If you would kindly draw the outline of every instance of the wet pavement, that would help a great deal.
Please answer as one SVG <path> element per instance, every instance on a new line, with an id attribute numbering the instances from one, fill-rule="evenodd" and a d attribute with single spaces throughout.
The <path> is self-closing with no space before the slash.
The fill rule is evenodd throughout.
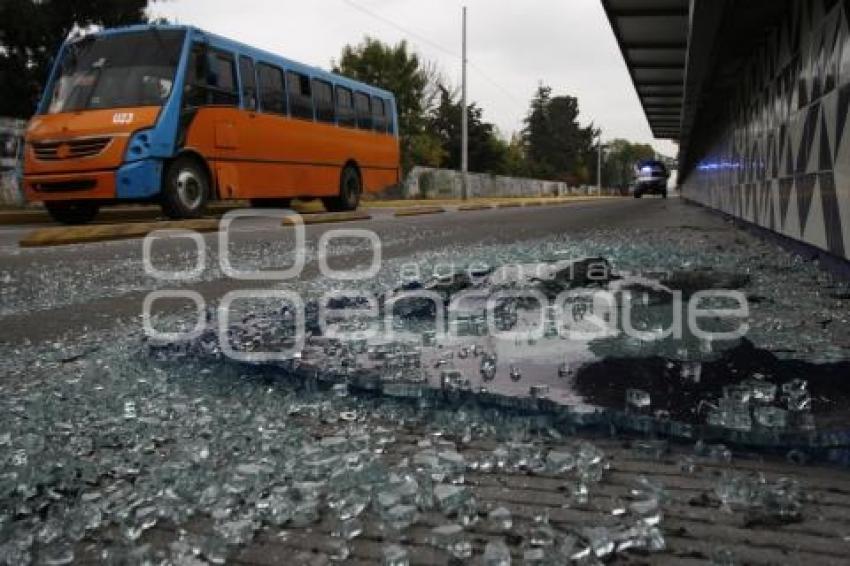
<path id="1" fill-rule="evenodd" d="M 206 271 L 186 283 L 156 281 L 144 273 L 140 240 L 32 251 L 15 248 L 18 230 L 0 232 L 0 448 L 0 562 L 15 563 L 324 563 L 335 561 L 394 564 L 459 562 L 556 564 L 574 561 L 761 563 L 841 563 L 850 537 L 850 480 L 839 466 L 850 459 L 846 376 L 850 374 L 850 285 L 702 210 L 672 199 L 573 204 L 548 208 L 467 212 L 403 219 L 380 214 L 371 222 L 344 225 L 375 230 L 383 244 L 383 261 L 375 278 L 332 282 L 316 269 L 316 242 L 330 227 L 307 227 L 307 265 L 297 280 L 261 283 L 223 278 L 214 234 L 201 236 L 210 248 Z M 193 340 L 178 342 L 145 338 L 138 315 L 146 292 L 162 288 L 197 289 L 208 304 L 209 327 Z M 694 297 L 709 289 L 740 291 L 750 312 L 745 318 L 707 316 L 705 324 L 717 332 L 746 321 L 749 330 L 739 339 L 710 340 L 685 329 L 680 337 L 664 335 Z M 235 231 L 231 247 L 241 269 L 279 267 L 292 260 L 292 232 L 265 221 L 247 221 Z M 294 346 L 293 308 L 266 300 L 237 304 L 221 336 L 216 302 L 230 290 L 255 289 L 295 292 L 305 301 L 308 336 L 285 360 L 249 356 Z M 363 241 L 337 240 L 327 259 L 338 270 L 362 267 L 372 254 Z M 191 267 L 196 259 L 184 242 L 163 242 L 155 254 L 156 266 Z M 318 322 L 320 297 L 335 291 L 336 337 Z M 437 314 L 465 292 L 474 292 L 453 310 L 449 336 L 434 330 Z M 184 328 L 194 316 L 174 308 L 154 318 L 160 328 Z M 375 297 L 381 317 L 363 316 L 356 292 Z M 393 300 L 393 292 L 434 291 L 437 301 Z M 377 318 L 394 331 L 392 339 L 365 332 Z M 549 302 L 564 296 L 563 309 L 528 300 L 529 291 Z M 229 346 L 249 359 L 240 362 L 221 354 Z M 624 312 L 643 339 L 626 333 Z M 720 298 L 714 309 L 732 308 Z"/>

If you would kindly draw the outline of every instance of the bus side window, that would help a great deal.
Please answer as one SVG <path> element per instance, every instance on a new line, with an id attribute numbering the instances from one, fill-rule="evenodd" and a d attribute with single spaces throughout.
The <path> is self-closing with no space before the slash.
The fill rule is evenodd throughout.
<path id="1" fill-rule="evenodd" d="M 354 102 L 357 119 L 358 128 L 371 130 L 373 121 L 370 106 L 370 99 L 368 95 L 359 91 L 354 93 Z"/>
<path id="2" fill-rule="evenodd" d="M 373 122 L 374 128 L 376 132 L 385 133 L 387 132 L 387 126 L 386 105 L 384 100 L 374 95 L 372 98 Z"/>
<path id="3" fill-rule="evenodd" d="M 241 56 L 239 60 L 242 97 L 243 101 L 243 105 L 246 110 L 257 110 L 257 95 L 255 71 L 253 62 L 249 57 Z"/>
<path id="4" fill-rule="evenodd" d="M 313 79 L 313 95 L 316 106 L 316 117 L 318 121 L 330 123 L 335 123 L 335 113 L 333 95 L 333 88 L 330 83 L 319 79 Z"/>
<path id="5" fill-rule="evenodd" d="M 187 71 L 186 91 L 184 97 L 184 105 L 189 106 L 220 105 L 237 105 L 239 99 L 236 88 L 234 61 L 233 56 L 228 53 L 215 50 L 209 50 L 210 57 L 206 56 L 207 50 L 202 44 L 196 44 L 191 51 L 189 65 Z"/>
<path id="6" fill-rule="evenodd" d="M 287 90 L 291 116 L 297 118 L 310 120 L 314 120 L 313 106 L 310 83 L 310 79 L 305 75 L 291 71 L 287 71 Z"/>
<path id="7" fill-rule="evenodd" d="M 213 59 L 215 66 L 213 73 L 215 83 L 210 85 L 211 97 L 211 103 L 215 105 L 237 105 L 239 100 L 237 89 L 234 57 L 231 54 L 222 52 L 213 51 Z"/>
<path id="8" fill-rule="evenodd" d="M 184 96 L 184 106 L 191 107 L 204 106 L 207 102 L 206 75 L 203 48 L 200 44 L 194 44 L 190 53 L 190 57 L 186 73 L 187 75 Z"/>
<path id="9" fill-rule="evenodd" d="M 357 127 L 357 122 L 353 104 L 352 91 L 346 87 L 336 86 L 336 105 L 337 121 L 340 126 L 353 127 Z"/>
<path id="10" fill-rule="evenodd" d="M 287 111 L 286 106 L 286 100 L 284 88 L 284 78 L 282 70 L 271 65 L 260 63 L 257 66 L 259 82 L 259 97 L 261 110 L 265 112 L 286 115 Z"/>

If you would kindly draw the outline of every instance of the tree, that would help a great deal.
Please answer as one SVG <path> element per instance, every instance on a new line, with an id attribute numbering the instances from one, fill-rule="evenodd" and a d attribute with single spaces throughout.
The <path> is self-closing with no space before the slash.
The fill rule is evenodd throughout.
<path id="1" fill-rule="evenodd" d="M 469 171 L 498 174 L 506 174 L 507 144 L 499 138 L 494 125 L 483 121 L 483 110 L 473 102 L 467 107 Z M 452 169 L 461 169 L 461 127 L 462 109 L 461 102 L 457 100 L 456 93 L 441 85 L 439 102 L 432 111 L 429 120 L 429 130 L 433 132 L 440 141 L 445 157 L 441 167 Z"/>
<path id="2" fill-rule="evenodd" d="M 519 134 L 514 133 L 511 138 L 506 147 L 505 162 L 505 174 L 510 176 L 519 177 L 530 177 L 533 175 L 529 161 L 526 155 L 525 147 L 523 143 L 522 138 Z"/>
<path id="3" fill-rule="evenodd" d="M 548 160 L 548 156 L 552 153 L 550 148 L 551 136 L 551 127 L 548 120 L 548 109 L 551 99 L 551 88 L 541 84 L 531 101 L 529 112 L 524 121 L 525 126 L 522 131 L 522 139 L 532 171 L 541 176 L 549 178 L 555 176 L 555 170 Z"/>
<path id="4" fill-rule="evenodd" d="M 634 143 L 624 139 L 615 139 L 608 143 L 608 150 L 606 154 L 603 169 L 603 181 L 607 186 L 618 187 L 626 187 L 634 178 L 634 167 L 639 161 L 654 158 L 655 152 L 651 145 Z"/>
<path id="5" fill-rule="evenodd" d="M 410 137 L 407 143 L 409 147 L 409 152 L 408 159 L 410 163 L 407 167 L 419 165 L 420 166 L 438 168 L 442 166 L 447 155 L 446 151 L 438 138 L 430 132 L 417 133 Z"/>
<path id="6" fill-rule="evenodd" d="M 398 110 L 403 170 L 408 171 L 415 165 L 460 169 L 462 109 L 456 93 L 448 87 L 433 64 L 421 60 L 404 41 L 392 46 L 367 36 L 359 45 L 343 47 L 339 62 L 332 65 L 335 72 L 385 89 L 394 93 Z M 509 143 L 502 139 L 494 125 L 484 121 L 482 109 L 475 103 L 468 106 L 469 166 L 471 171 L 515 175 L 530 175 L 533 171 L 526 156 L 527 148 L 520 137 Z"/>
<path id="7" fill-rule="evenodd" d="M 3 95 L 0 99 L 0 116 L 28 118 L 34 111 L 50 70 L 50 64 L 60 45 L 74 29 L 83 29 L 96 25 L 109 27 L 145 22 L 148 0 L 0 0 L 0 82 L 3 86 Z"/>
<path id="8" fill-rule="evenodd" d="M 402 164 L 405 171 L 420 163 L 438 164 L 439 152 L 435 151 L 436 145 L 426 128 L 426 115 L 433 103 L 437 78 L 434 66 L 423 63 L 416 54 L 410 51 L 405 40 L 393 46 L 367 36 L 358 46 L 344 46 L 338 64 L 333 64 L 334 72 L 386 89 L 395 95 L 399 120 L 399 133 L 401 138 Z"/>
<path id="9" fill-rule="evenodd" d="M 536 176 L 559 179 L 571 182 L 586 181 L 594 142 L 599 132 L 592 126 L 582 127 L 578 121 L 579 113 L 578 99 L 571 96 L 552 96 L 551 87 L 541 84 L 532 100 L 522 133 L 522 137 L 532 170 Z"/>

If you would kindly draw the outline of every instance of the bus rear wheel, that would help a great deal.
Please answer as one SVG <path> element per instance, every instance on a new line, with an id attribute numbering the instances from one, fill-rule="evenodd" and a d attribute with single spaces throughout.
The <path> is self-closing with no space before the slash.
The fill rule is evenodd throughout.
<path id="1" fill-rule="evenodd" d="M 336 212 L 356 210 L 359 204 L 360 198 L 362 191 L 362 186 L 359 173 L 354 166 L 348 165 L 343 169 L 340 180 L 340 189 L 339 196 L 322 198 L 322 201 L 326 209 L 331 212 Z"/>
<path id="2" fill-rule="evenodd" d="M 173 161 L 167 168 L 162 195 L 162 209 L 167 216 L 174 219 L 197 218 L 203 216 L 210 193 L 210 182 L 206 171 L 202 164 L 195 158 L 187 156 L 182 156 Z"/>
<path id="3" fill-rule="evenodd" d="M 100 208 L 99 204 L 92 202 L 78 201 L 45 202 L 44 206 L 52 218 L 59 223 L 70 225 L 76 225 L 88 223 L 94 219 L 98 213 Z"/>

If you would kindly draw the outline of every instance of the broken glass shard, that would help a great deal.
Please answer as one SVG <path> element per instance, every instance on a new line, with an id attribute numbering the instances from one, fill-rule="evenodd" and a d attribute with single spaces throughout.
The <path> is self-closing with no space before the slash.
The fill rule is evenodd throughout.
<path id="1" fill-rule="evenodd" d="M 548 473 L 557 474 L 561 474 L 572 471 L 576 465 L 576 457 L 574 453 L 570 451 L 557 451 L 553 450 L 547 454 L 546 463 Z"/>
<path id="2" fill-rule="evenodd" d="M 765 406 L 763 407 L 755 407 L 753 412 L 756 422 L 761 426 L 768 428 L 775 428 L 782 429 L 787 427 L 788 423 L 788 412 L 784 409 L 777 407 Z"/>
<path id="3" fill-rule="evenodd" d="M 516 382 L 522 380 L 522 374 L 518 366 L 512 364 L 509 368 L 509 376 L 512 381 Z"/>
<path id="4" fill-rule="evenodd" d="M 645 391 L 637 389 L 628 389 L 626 392 L 626 407 L 627 411 L 639 413 L 647 413 L 651 405 L 651 398 L 649 393 Z"/>
<path id="5" fill-rule="evenodd" d="M 482 559 L 484 566 L 511 566 L 511 555 L 509 549 L 503 540 L 499 539 L 500 540 L 489 541 L 485 546 Z"/>
<path id="6" fill-rule="evenodd" d="M 448 514 L 454 512 L 463 504 L 473 497 L 470 490 L 464 486 L 445 484 L 439 484 L 434 489 L 434 496 L 436 501 L 442 512 Z"/>
<path id="7" fill-rule="evenodd" d="M 383 557 L 383 566 L 409 566 L 409 556 L 407 550 L 402 546 L 395 544 L 391 544 L 384 547 L 382 551 Z"/>
<path id="8" fill-rule="evenodd" d="M 457 524 L 446 524 L 434 528 L 431 532 L 431 539 L 433 546 L 447 550 L 454 557 L 458 559 L 467 559 L 471 557 L 473 549 L 471 542 L 467 537 L 462 527 Z"/>
<path id="9" fill-rule="evenodd" d="M 512 513 L 505 507 L 498 507 L 493 509 L 488 513 L 487 518 L 490 528 L 496 531 L 509 531 L 513 525 Z"/>

